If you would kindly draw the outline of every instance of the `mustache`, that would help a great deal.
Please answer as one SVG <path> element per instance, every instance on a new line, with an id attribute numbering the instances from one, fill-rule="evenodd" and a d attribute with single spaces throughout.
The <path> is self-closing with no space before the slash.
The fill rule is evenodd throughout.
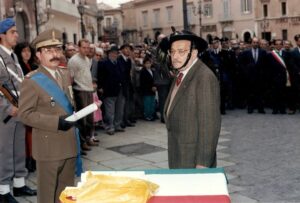
<path id="1" fill-rule="evenodd" d="M 51 59 L 50 58 L 50 62 L 56 61 L 60 61 L 60 58 L 56 57 L 55 57 Z"/>

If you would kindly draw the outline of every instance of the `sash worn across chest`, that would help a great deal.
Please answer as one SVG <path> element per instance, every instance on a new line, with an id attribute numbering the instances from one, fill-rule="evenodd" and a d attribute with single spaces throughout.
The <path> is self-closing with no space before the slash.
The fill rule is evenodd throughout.
<path id="1" fill-rule="evenodd" d="M 30 78 L 34 81 L 45 91 L 52 97 L 53 97 L 56 102 L 61 106 L 68 115 L 71 115 L 73 112 L 73 108 L 70 102 L 65 94 L 61 88 L 53 81 L 47 76 L 40 72 L 35 74 Z M 76 175 L 79 177 L 83 170 L 82 167 L 82 161 L 80 157 L 80 146 L 79 131 L 76 127 L 75 132 L 75 133 L 77 144 L 77 151 L 78 151 L 76 159 Z"/>
<path id="2" fill-rule="evenodd" d="M 73 108 L 69 100 L 65 94 L 57 84 L 46 76 L 45 74 L 39 72 L 35 74 L 30 78 L 34 81 L 44 90 L 52 97 L 54 98 L 54 99 L 65 111 L 69 115 L 73 113 Z"/>

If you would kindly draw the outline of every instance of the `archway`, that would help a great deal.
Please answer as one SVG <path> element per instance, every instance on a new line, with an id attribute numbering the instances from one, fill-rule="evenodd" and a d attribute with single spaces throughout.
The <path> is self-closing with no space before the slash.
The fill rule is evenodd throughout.
<path id="1" fill-rule="evenodd" d="M 251 39 L 251 35 L 250 32 L 246 32 L 243 34 L 243 38 L 244 42 L 249 43 Z"/>
<path id="2" fill-rule="evenodd" d="M 17 40 L 21 42 L 24 41 L 29 41 L 29 31 L 28 26 L 25 26 L 29 24 L 28 18 L 27 17 L 25 13 L 23 12 L 17 12 L 16 17 L 16 25 L 18 32 L 19 36 L 19 40 Z"/>

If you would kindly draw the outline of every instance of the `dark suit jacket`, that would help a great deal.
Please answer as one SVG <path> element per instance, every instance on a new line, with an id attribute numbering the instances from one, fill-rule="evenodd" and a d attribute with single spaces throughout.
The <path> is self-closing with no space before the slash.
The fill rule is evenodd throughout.
<path id="1" fill-rule="evenodd" d="M 286 71 L 288 70 L 290 74 L 290 70 L 288 60 L 288 53 L 283 51 L 282 53 L 282 57 L 286 65 L 286 68 L 279 62 L 275 59 L 271 52 L 269 53 L 268 54 L 267 60 L 268 64 L 268 68 L 269 66 L 271 70 L 270 72 L 270 76 L 273 88 L 274 87 L 285 87 L 287 82 L 287 75 Z"/>
<path id="2" fill-rule="evenodd" d="M 256 63 L 253 57 L 252 50 L 253 49 L 249 49 L 242 52 L 239 57 L 241 66 L 241 71 L 247 81 L 246 81 L 249 85 L 262 86 L 262 83 L 264 83 L 266 74 L 267 74 L 268 70 L 266 70 L 266 56 L 267 54 L 265 50 L 259 48 L 258 53 L 258 58 Z"/>
<path id="3" fill-rule="evenodd" d="M 120 56 L 118 56 L 117 60 L 121 70 L 122 81 L 123 91 L 124 96 L 127 98 L 131 95 L 133 91 L 133 87 L 131 81 L 131 59 L 128 58 L 126 62 L 121 54 Z"/>
<path id="4" fill-rule="evenodd" d="M 290 52 L 288 62 L 291 73 L 291 81 L 293 86 L 297 88 L 298 91 L 300 91 L 300 53 L 298 47 L 296 47 Z"/>
<path id="5" fill-rule="evenodd" d="M 22 84 L 19 102 L 19 113 L 18 115 L 23 123 L 33 128 L 32 137 L 32 152 L 35 159 L 39 161 L 50 161 L 61 160 L 73 157 L 76 157 L 77 151 L 76 138 L 74 134 L 74 127 L 67 131 L 59 131 L 58 126 L 59 116 L 67 115 L 63 108 L 57 103 L 55 105 L 51 105 L 51 98 L 48 93 L 41 88 L 37 83 L 30 79 L 31 75 L 37 72 L 42 72 L 52 80 L 56 81 L 46 69 L 40 66 L 36 71 L 29 73 L 22 83 Z M 63 90 L 70 100 L 72 100 L 70 89 L 71 89 L 71 82 L 67 70 L 60 70 L 63 81 Z"/>
<path id="6" fill-rule="evenodd" d="M 170 103 L 170 99 L 176 80 L 173 83 L 166 102 L 164 111 L 165 115 L 166 126 L 168 131 L 168 148 L 169 168 L 194 168 L 198 164 L 210 167 L 216 167 L 216 150 L 221 126 L 220 105 L 220 96 L 219 83 L 213 72 L 199 59 L 191 68 L 180 85 L 180 86 L 171 104 Z M 171 105 L 168 114 L 167 113 L 169 105 Z"/>
<path id="7" fill-rule="evenodd" d="M 107 59 L 98 62 L 98 68 L 97 77 L 98 89 L 102 88 L 104 93 L 103 94 L 104 97 L 116 97 L 118 96 L 122 86 L 122 75 L 119 64 L 113 64 L 111 60 Z"/>
<path id="8" fill-rule="evenodd" d="M 141 91 L 142 95 L 146 96 L 151 95 L 155 95 L 155 92 L 151 90 L 154 85 L 154 79 L 153 77 L 146 68 L 142 68 L 140 76 L 140 83 Z M 154 71 L 152 71 L 153 76 L 154 75 Z"/>

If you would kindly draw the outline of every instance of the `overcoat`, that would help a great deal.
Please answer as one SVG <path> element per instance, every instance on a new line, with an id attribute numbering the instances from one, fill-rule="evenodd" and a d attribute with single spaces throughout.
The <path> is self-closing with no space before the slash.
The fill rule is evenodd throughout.
<path id="1" fill-rule="evenodd" d="M 6 124 L 2 121 L 8 116 L 12 106 L 9 102 L 4 96 L 0 95 L 0 164 L 0 185 L 6 185 L 10 183 L 12 177 L 23 177 L 27 176 L 27 170 L 25 167 L 25 128 L 23 124 L 19 121 L 17 117 L 12 117 Z M 8 54 L 0 47 L 0 53 L 2 60 L 0 58 L 0 83 L 4 83 L 7 84 L 9 89 L 13 91 L 15 85 L 16 91 L 19 91 L 20 84 L 15 77 L 11 76 L 6 69 L 5 65 L 16 74 L 17 74 L 19 78 L 22 78 L 22 70 L 19 65 L 18 60 L 16 55 L 14 55 L 14 59 Z M 2 62 L 3 59 L 4 65 Z"/>
<path id="2" fill-rule="evenodd" d="M 166 102 L 164 110 L 166 125 L 168 133 L 168 159 L 170 168 L 195 168 L 197 164 L 209 167 L 216 167 L 216 149 L 220 132 L 221 123 L 220 106 L 220 96 L 219 83 L 214 73 L 199 59 L 190 69 L 181 83 L 177 92 L 173 99 L 172 103 L 170 103 L 170 99 L 176 80 L 173 83 Z"/>

